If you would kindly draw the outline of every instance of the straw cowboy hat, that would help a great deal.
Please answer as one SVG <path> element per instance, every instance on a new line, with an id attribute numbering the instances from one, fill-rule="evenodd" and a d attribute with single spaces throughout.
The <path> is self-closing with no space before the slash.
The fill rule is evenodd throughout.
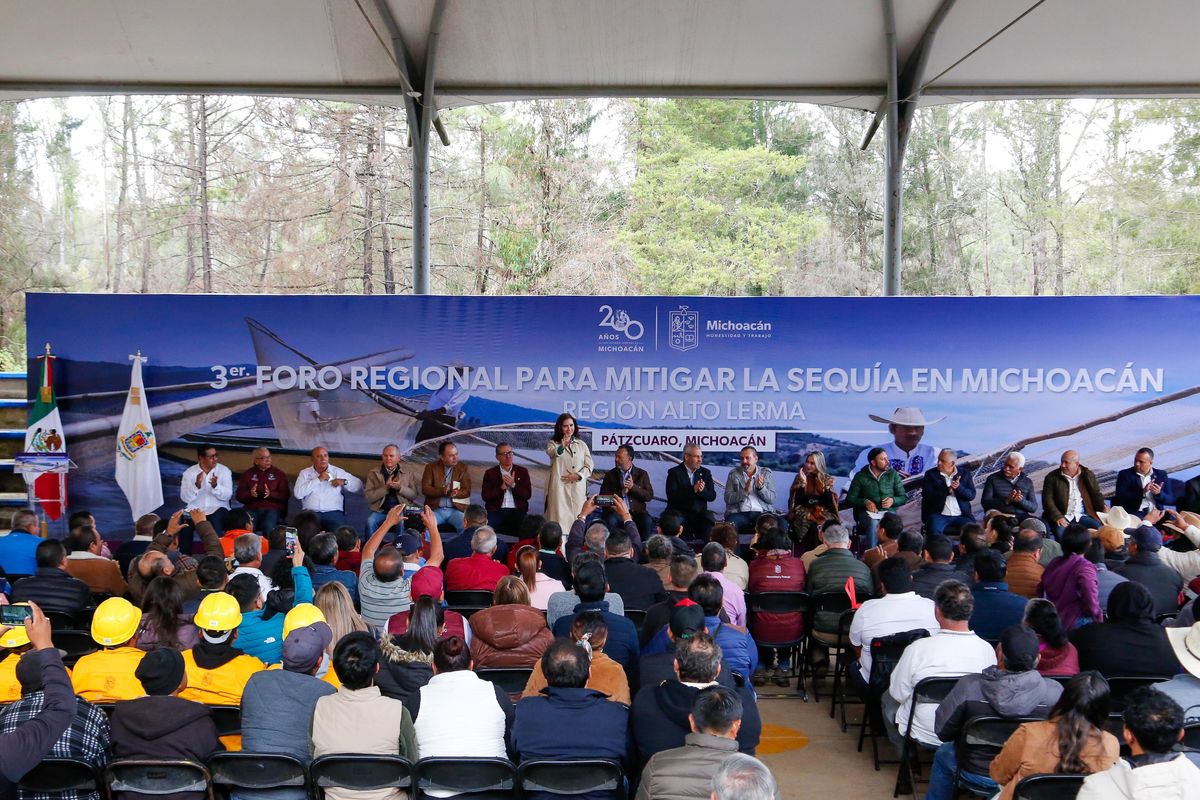
<path id="1" fill-rule="evenodd" d="M 1123 531 L 1130 528 L 1134 528 L 1138 527 L 1142 524 L 1142 520 L 1126 511 L 1123 507 L 1118 506 L 1114 506 L 1107 512 L 1098 512 L 1097 515 L 1101 523 L 1108 527 L 1116 528 Z"/>
<path id="2" fill-rule="evenodd" d="M 919 408 L 911 407 L 901 407 L 895 409 L 890 418 L 869 414 L 869 419 L 878 423 L 922 427 L 935 424 L 945 419 L 945 416 L 927 420 Z"/>
<path id="3" fill-rule="evenodd" d="M 1182 667 L 1189 673 L 1194 676 L 1200 677 L 1200 621 L 1189 628 L 1167 628 L 1166 631 L 1171 645 Z"/>
<path id="4" fill-rule="evenodd" d="M 1185 526 L 1195 526 L 1200 528 L 1200 514 L 1187 511 L 1178 512 L 1184 521 Z M 1164 519 L 1161 523 L 1162 527 L 1173 531 L 1181 535 L 1184 533 L 1184 529 Z"/>

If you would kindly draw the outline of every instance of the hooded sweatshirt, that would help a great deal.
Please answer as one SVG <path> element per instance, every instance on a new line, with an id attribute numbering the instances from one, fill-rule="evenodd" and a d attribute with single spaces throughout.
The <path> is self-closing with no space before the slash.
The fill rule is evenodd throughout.
<path id="1" fill-rule="evenodd" d="M 539 611 L 527 605 L 504 604 L 481 610 L 472 615 L 469 622 L 473 632 L 470 648 L 476 669 L 499 668 L 523 668 L 532 667 L 555 637 L 546 625 L 545 616 Z"/>
<path id="2" fill-rule="evenodd" d="M 383 657 L 375 681 L 382 695 L 404 702 L 411 693 L 416 692 L 432 678 L 432 654 L 414 648 L 410 649 L 405 636 L 381 636 L 380 644 Z"/>
<path id="3" fill-rule="evenodd" d="M 1045 678 L 1035 670 L 1011 672 L 993 666 L 987 668 L 980 674 L 969 674 L 960 679 L 938 707 L 935 716 L 935 729 L 939 738 L 947 742 L 955 741 L 972 718 L 983 716 L 997 716 L 1005 718 L 1028 718 L 1045 719 L 1061 695 L 1063 687 L 1060 683 Z M 961 766 L 963 770 L 980 775 L 987 775 L 990 763 L 1001 747 L 986 745 L 973 745 L 968 747 Z"/>
<path id="4" fill-rule="evenodd" d="M 173 696 L 146 696 L 137 699 L 119 702 L 115 706 L 111 720 L 113 759 L 137 758 L 161 760 L 184 759 L 204 764 L 213 753 L 224 749 L 219 741 L 215 724 L 207 708 L 201 704 Z M 186 792 L 155 796 L 155 800 L 192 800 L 204 797 L 201 792 Z M 143 798 L 141 794 L 117 793 L 116 800 Z"/>
<path id="5" fill-rule="evenodd" d="M 1088 625 L 1071 632 L 1070 639 L 1078 651 L 1079 665 L 1082 670 L 1096 670 L 1106 677 L 1124 676 L 1139 677 L 1171 677 L 1180 671 L 1180 665 L 1169 642 L 1165 628 L 1154 624 L 1154 602 L 1149 592 L 1140 584 L 1130 581 L 1116 587 L 1110 596 L 1105 623 Z"/>
<path id="6" fill-rule="evenodd" d="M 691 730 L 688 717 L 700 688 L 677 681 L 667 681 L 657 685 L 643 687 L 635 697 L 631 712 L 633 734 L 642 766 L 655 753 L 684 746 L 686 736 Z M 742 724 L 737 737 L 740 752 L 753 755 L 761 737 L 762 725 L 755 697 L 747 686 L 737 690 L 743 705 Z"/>
<path id="7" fill-rule="evenodd" d="M 1200 796 L 1200 770 L 1181 754 L 1171 759 L 1136 767 L 1131 766 L 1125 759 L 1119 759 L 1109 770 L 1093 774 L 1086 778 L 1078 795 L 1078 800 L 1184 800 Z"/>

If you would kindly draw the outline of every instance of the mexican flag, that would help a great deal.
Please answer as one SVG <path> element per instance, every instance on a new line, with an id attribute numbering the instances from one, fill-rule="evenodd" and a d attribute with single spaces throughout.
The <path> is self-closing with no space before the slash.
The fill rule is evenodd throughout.
<path id="1" fill-rule="evenodd" d="M 53 386 L 53 363 L 56 358 L 47 351 L 46 355 L 38 358 L 42 363 L 41 381 L 31 410 L 25 442 L 25 452 L 34 454 L 65 453 L 66 449 L 65 437 Z M 33 485 L 34 492 L 49 519 L 57 520 L 62 516 L 66 490 L 66 475 L 50 472 L 38 475 L 26 473 L 26 482 Z"/>

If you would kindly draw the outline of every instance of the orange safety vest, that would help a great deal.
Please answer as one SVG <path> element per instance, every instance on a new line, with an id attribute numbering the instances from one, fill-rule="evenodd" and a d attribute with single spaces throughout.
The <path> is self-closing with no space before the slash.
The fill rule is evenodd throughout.
<path id="1" fill-rule="evenodd" d="M 91 702 L 113 702 L 138 698 L 145 695 L 144 689 L 134 673 L 145 653 L 135 647 L 121 646 L 82 656 L 76 664 L 72 678 L 76 694 Z"/>

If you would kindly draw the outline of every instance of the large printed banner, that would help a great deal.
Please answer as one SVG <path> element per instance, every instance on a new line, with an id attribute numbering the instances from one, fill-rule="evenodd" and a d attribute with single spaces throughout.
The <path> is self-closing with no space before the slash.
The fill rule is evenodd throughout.
<path id="1" fill-rule="evenodd" d="M 600 469 L 608 469 L 616 446 L 632 443 L 661 496 L 665 473 L 690 441 L 700 445 L 720 481 L 745 445 L 756 446 L 783 492 L 811 451 L 821 450 L 833 474 L 845 479 L 866 447 L 894 442 L 894 418 L 924 420 L 919 445 L 952 448 L 984 478 L 1014 446 L 1025 453 L 1036 483 L 1069 447 L 1108 484 L 1141 445 L 1156 449 L 1156 466 L 1186 478 L 1200 461 L 1200 352 L 1193 332 L 1200 318 L 1200 298 L 784 298 L 63 295 L 33 293 L 27 297 L 28 342 L 37 353 L 49 341 L 58 357 L 57 388 L 70 456 L 79 468 L 70 482 L 72 507 L 93 509 L 105 534 L 130 528 L 128 508 L 113 481 L 115 437 L 129 381 L 129 354 L 144 353 L 146 393 L 160 446 L 167 511 L 179 507 L 177 482 L 199 444 L 215 444 L 234 472 L 249 465 L 252 449 L 265 444 L 293 478 L 315 445 L 327 446 L 335 463 L 363 476 L 376 463 L 383 445 L 396 443 L 414 472 L 436 456 L 438 443 L 451 440 L 477 475 L 494 464 L 494 444 L 508 441 L 535 475 L 534 509 L 540 510 L 548 440 L 555 417 L 566 410 L 578 418 Z M 912 473 L 935 466 L 923 446 L 903 466 Z"/>

